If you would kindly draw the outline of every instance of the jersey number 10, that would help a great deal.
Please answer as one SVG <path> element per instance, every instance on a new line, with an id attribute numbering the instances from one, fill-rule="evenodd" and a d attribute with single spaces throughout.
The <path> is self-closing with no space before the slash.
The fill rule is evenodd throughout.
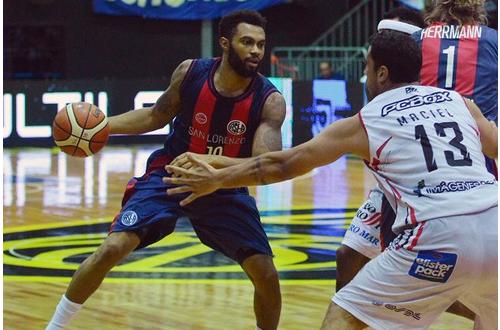
<path id="1" fill-rule="evenodd" d="M 223 155 L 223 147 L 221 146 L 216 147 L 208 146 L 207 147 L 207 154 L 212 155 Z"/>

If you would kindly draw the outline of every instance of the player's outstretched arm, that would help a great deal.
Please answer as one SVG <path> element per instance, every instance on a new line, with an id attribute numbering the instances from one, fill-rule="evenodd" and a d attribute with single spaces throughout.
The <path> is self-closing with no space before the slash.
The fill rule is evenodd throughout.
<path id="1" fill-rule="evenodd" d="M 480 134 L 480 138 L 482 146 L 482 150 L 484 154 L 493 159 L 498 158 L 498 129 L 494 122 L 488 121 L 481 112 L 477 105 L 468 99 L 464 98 L 464 100 L 469 110 L 476 122 L 478 126 Z"/>
<path id="2" fill-rule="evenodd" d="M 134 110 L 118 115 L 109 117 L 108 120 L 110 127 L 110 134 L 141 134 L 165 127 L 177 114 L 180 108 L 180 86 L 191 64 L 192 60 L 184 60 L 175 70 L 172 75 L 170 84 L 166 91 L 162 94 L 153 106 Z"/>
<path id="3" fill-rule="evenodd" d="M 369 160 L 368 140 L 365 132 L 356 116 L 336 122 L 328 127 L 312 140 L 290 149 L 283 151 L 266 153 L 249 159 L 241 164 L 221 169 L 216 169 L 192 155 L 189 156 L 196 167 L 196 170 L 187 170 L 183 168 L 169 165 L 165 169 L 175 176 L 163 178 L 164 183 L 177 184 L 182 186 L 169 189 L 166 193 L 173 194 L 191 192 L 189 196 L 180 203 L 183 206 L 202 196 L 206 195 L 220 188 L 232 188 L 255 185 L 263 185 L 286 180 L 306 173 L 316 167 L 323 166 L 336 160 L 345 153 L 351 152 Z"/>
<path id="4" fill-rule="evenodd" d="M 252 155 L 255 156 L 271 151 L 278 151 L 282 149 L 281 132 L 281 127 L 285 117 L 286 111 L 286 107 L 284 98 L 279 92 L 274 92 L 267 98 L 262 110 L 261 121 L 255 133 L 252 148 Z M 250 158 L 237 158 L 214 155 L 197 155 L 196 158 L 205 162 L 217 169 L 236 165 L 244 162 Z M 180 155 L 171 162 L 171 165 L 181 167 L 188 169 L 192 168 L 193 164 L 188 156 L 192 153 L 187 152 Z"/>

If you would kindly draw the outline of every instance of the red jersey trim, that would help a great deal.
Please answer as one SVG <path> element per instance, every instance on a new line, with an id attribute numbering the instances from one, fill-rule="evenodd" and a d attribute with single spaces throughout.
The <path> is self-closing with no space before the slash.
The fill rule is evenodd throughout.
<path id="1" fill-rule="evenodd" d="M 361 111 L 359 111 L 358 114 L 358 119 L 359 119 L 362 126 L 366 134 L 368 142 L 369 155 L 371 159 L 370 141 L 368 133 L 361 114 Z M 365 163 L 368 164 L 368 161 L 365 160 Z"/>
<path id="2" fill-rule="evenodd" d="M 422 61 L 422 66 L 420 74 L 421 84 L 427 86 L 438 86 L 438 81 L 439 63 L 440 55 L 441 39 L 437 38 L 423 38 L 422 43 L 422 54 L 424 55 Z"/>
<path id="3" fill-rule="evenodd" d="M 248 130 L 249 120 L 249 115 L 251 107 L 255 94 L 252 93 L 251 95 L 244 99 L 238 102 L 234 105 L 233 112 L 229 121 L 227 128 L 227 136 L 229 141 L 232 139 L 236 140 L 240 137 L 247 137 L 246 131 Z M 239 154 L 242 144 L 242 143 L 235 142 L 235 143 L 224 144 L 223 155 L 230 157 L 237 157 Z M 242 130 L 244 131 L 240 134 L 237 133 Z M 237 129 L 233 129 L 234 126 Z"/>
<path id="4" fill-rule="evenodd" d="M 460 94 L 468 96 L 473 94 L 475 85 L 478 55 L 478 48 L 479 40 L 476 38 L 472 39 L 463 39 L 459 40 L 458 47 L 456 76 L 456 80 L 455 90 Z"/>
<path id="5" fill-rule="evenodd" d="M 205 154 L 212 117 L 213 112 L 215 108 L 216 98 L 212 93 L 208 85 L 208 79 L 204 84 L 200 92 L 194 109 L 190 133 L 191 136 L 188 151 L 196 153 Z"/>
<path id="6" fill-rule="evenodd" d="M 412 251 L 415 246 L 417 245 L 418 241 L 422 234 L 425 222 L 421 222 L 417 227 L 418 228 L 417 233 L 412 240 L 411 243 L 407 249 L 407 250 Z"/>

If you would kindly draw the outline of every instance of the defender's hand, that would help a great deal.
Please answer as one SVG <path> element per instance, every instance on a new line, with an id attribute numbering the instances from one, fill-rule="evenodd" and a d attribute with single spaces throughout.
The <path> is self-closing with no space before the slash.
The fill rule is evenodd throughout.
<path id="1" fill-rule="evenodd" d="M 180 167 L 187 170 L 191 169 L 194 165 L 189 158 L 189 156 L 193 156 L 196 155 L 199 159 L 204 161 L 210 164 L 210 155 L 197 154 L 190 152 L 186 152 L 178 156 L 172 161 L 168 164 L 176 167 Z M 172 173 L 173 178 L 174 177 L 178 177 L 179 175 Z"/>
<path id="2" fill-rule="evenodd" d="M 209 164 L 212 164 L 213 158 L 211 155 L 203 154 L 198 154 L 190 152 L 186 152 L 176 157 L 169 165 L 186 169 L 187 170 L 191 169 L 194 165 L 190 159 L 190 157 L 195 156 L 198 160 L 203 161 Z M 179 175 L 175 173 L 171 173 L 173 177 L 178 177 Z"/>
<path id="3" fill-rule="evenodd" d="M 180 166 L 169 165 L 165 166 L 166 171 L 172 175 L 172 177 L 163 177 L 163 183 L 179 185 L 178 187 L 167 189 L 167 194 L 170 195 L 182 193 L 191 192 L 191 194 L 180 202 L 180 206 L 185 206 L 200 197 L 211 193 L 220 188 L 218 176 L 219 171 L 215 169 L 206 162 L 197 158 L 199 155 L 190 154 L 184 154 L 186 158 L 176 163 L 182 165 Z M 192 165 L 187 169 L 181 166 L 188 163 Z"/>

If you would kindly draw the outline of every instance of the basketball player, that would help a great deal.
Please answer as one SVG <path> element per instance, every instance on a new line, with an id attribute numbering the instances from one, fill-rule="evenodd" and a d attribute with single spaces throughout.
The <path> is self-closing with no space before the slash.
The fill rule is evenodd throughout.
<path id="1" fill-rule="evenodd" d="M 421 84 L 453 90 L 474 101 L 487 119 L 497 123 L 498 107 L 498 35 L 497 31 L 486 26 L 487 20 L 484 0 L 463 0 L 459 1 L 445 0 L 435 0 L 432 9 L 424 18 L 429 27 L 413 35 L 422 48 L 423 60 L 421 75 Z M 494 159 L 487 159 L 486 164 L 490 172 L 497 176 L 497 168 Z"/>
<path id="2" fill-rule="evenodd" d="M 323 322 L 322 329 L 361 329 L 367 326 L 377 329 L 425 329 L 455 301 L 459 300 L 476 313 L 475 329 L 490 329 L 497 324 L 497 221 L 497 181 L 486 169 L 483 153 L 492 158 L 497 157 L 498 137 L 497 127 L 486 119 L 476 105 L 456 92 L 428 86 L 421 86 L 417 83 L 421 66 L 421 53 L 415 40 L 407 34 L 384 29 L 373 36 L 368 53 L 365 71 L 367 75 L 367 93 L 370 101 L 356 116 L 333 123 L 310 141 L 285 151 L 268 153 L 251 159 L 242 164 L 218 170 L 191 154 L 181 156 L 196 166 L 196 170 L 187 170 L 182 167 L 167 166 L 167 171 L 175 173 L 176 177 L 164 177 L 164 183 L 182 185 L 168 190 L 168 195 L 190 192 L 189 196 L 181 201 L 181 205 L 188 205 L 199 197 L 221 188 L 266 184 L 285 180 L 304 174 L 316 167 L 331 163 L 346 153 L 353 153 L 363 158 L 396 212 L 396 220 L 393 228 L 399 235 L 386 250 L 366 264 L 352 281 L 335 294 Z"/>
<path id="3" fill-rule="evenodd" d="M 470 0 L 456 1 L 439 0 L 434 2 L 433 6 L 426 16 L 424 21 L 430 26 L 412 34 L 421 46 L 422 50 L 423 65 L 420 74 L 421 84 L 433 86 L 454 90 L 471 99 L 478 105 L 485 117 L 491 121 L 497 122 L 498 87 L 498 35 L 496 31 L 486 26 L 487 20 L 483 1 Z M 337 279 L 337 289 L 349 281 L 369 259 L 359 253 L 369 257 L 366 252 L 375 251 L 369 249 L 370 242 L 363 242 L 361 235 L 354 235 L 348 232 L 343 242 L 343 246 L 337 252 L 337 273 L 340 274 L 341 284 Z M 381 208 L 381 214 L 374 214 L 373 218 L 366 220 L 359 225 L 361 232 L 371 230 L 370 234 L 376 237 L 376 230 L 380 233 L 380 244 L 383 249 L 395 236 L 391 229 L 395 217 L 391 208 L 385 199 L 377 204 L 377 199 L 371 198 L 371 204 Z M 457 301 L 447 311 L 466 317 L 473 321 L 475 314 Z M 486 165 L 489 171 L 497 177 L 497 169 L 495 160 L 486 157 Z M 396 18 L 395 13 L 388 13 L 385 18 Z M 410 18 L 407 14 L 402 13 L 399 20 L 404 21 L 403 17 Z M 415 20 L 408 22 L 417 25 Z M 380 227 L 374 228 L 373 223 Z"/>
<path id="4" fill-rule="evenodd" d="M 227 157 L 214 158 L 211 164 L 215 167 L 241 163 L 243 158 L 281 149 L 281 127 L 285 114 L 284 98 L 269 81 L 258 72 L 265 50 L 265 18 L 255 11 L 238 11 L 222 18 L 219 27 L 220 37 L 219 42 L 223 52 L 222 58 L 187 60 L 181 63 L 173 73 L 169 87 L 152 107 L 139 109 L 109 118 L 111 134 L 139 134 L 162 128 L 173 120 L 173 132 L 168 136 L 163 148 L 154 152 L 148 159 L 146 173 L 141 177 L 130 179 L 124 195 L 121 210 L 112 222 L 109 235 L 98 249 L 80 265 L 61 300 L 47 329 L 63 329 L 82 305 L 97 288 L 110 270 L 133 251 L 155 243 L 173 232 L 178 216 L 188 216 L 196 233 L 203 243 L 239 263 L 254 285 L 254 307 L 257 329 L 277 329 L 281 307 L 281 299 L 278 275 L 273 262 L 271 249 L 259 217 L 254 198 L 249 195 L 247 188 L 226 189 L 215 192 L 186 207 L 179 207 L 179 201 L 183 198 L 166 196 L 162 177 L 166 175 L 164 167 L 177 156 L 186 151 L 208 155 L 203 159 L 211 161 L 210 155 L 222 155 Z"/>
<path id="5" fill-rule="evenodd" d="M 457 70 L 464 72 L 477 72 L 466 78 L 469 82 L 469 88 L 474 85 L 465 95 L 479 101 L 480 108 L 485 117 L 496 122 L 497 114 L 497 32 L 481 24 L 487 23 L 483 1 L 435 1 L 434 6 L 425 19 L 430 27 L 412 34 L 418 42 L 426 44 L 422 50 L 423 64 L 421 72 L 421 84 L 428 84 L 458 91 L 464 94 L 464 81 L 458 83 L 456 74 Z M 368 261 L 379 253 L 377 244 L 383 249 L 395 236 L 391 229 L 395 216 L 393 211 L 386 199 L 380 199 L 380 192 L 376 189 L 370 193 L 370 197 L 359 210 L 344 238 L 342 245 L 337 251 L 337 291 L 351 280 L 355 275 Z M 452 25 L 450 29 L 459 31 L 460 26 L 477 26 L 481 28 L 483 35 L 471 39 L 464 37 L 455 38 L 449 33 L 433 34 L 432 30 L 444 24 Z M 418 12 L 400 7 L 384 15 L 385 19 L 394 19 L 415 25 L 422 28 L 425 21 Z M 438 53 L 447 46 L 456 46 L 461 49 L 462 59 L 460 69 L 455 65 L 450 73 L 446 69 L 448 56 L 444 53 Z M 448 311 L 471 319 L 475 317 L 474 313 L 458 302 L 449 307 Z M 378 29 L 399 28 L 390 21 L 384 20 L 379 23 Z M 492 174 L 497 175 L 495 161 L 487 158 L 486 163 L 487 167 Z M 455 82 L 450 86 L 446 86 L 447 74 L 455 78 Z M 366 241 L 367 232 L 372 236 L 381 238 L 377 241 Z M 473 56 L 474 51 L 478 55 L 483 54 L 484 60 L 479 61 L 477 56 Z M 400 31 L 412 33 L 411 28 L 404 27 Z"/>
<path id="6" fill-rule="evenodd" d="M 336 290 L 337 292 L 350 281 L 369 260 L 379 255 L 387 243 L 381 240 L 385 237 L 380 234 L 380 227 L 382 216 L 393 218 L 395 217 L 394 213 L 383 196 L 383 192 L 377 187 L 370 191 L 368 198 L 358 209 L 347 230 L 341 245 L 336 251 Z M 420 12 L 404 7 L 398 7 L 386 13 L 383 20 L 378 24 L 378 29 L 392 29 L 410 34 L 419 30 L 424 27 L 424 20 Z M 384 205 L 384 211 L 382 214 L 382 205 Z M 372 237 L 378 238 L 376 240 L 368 238 Z"/>

